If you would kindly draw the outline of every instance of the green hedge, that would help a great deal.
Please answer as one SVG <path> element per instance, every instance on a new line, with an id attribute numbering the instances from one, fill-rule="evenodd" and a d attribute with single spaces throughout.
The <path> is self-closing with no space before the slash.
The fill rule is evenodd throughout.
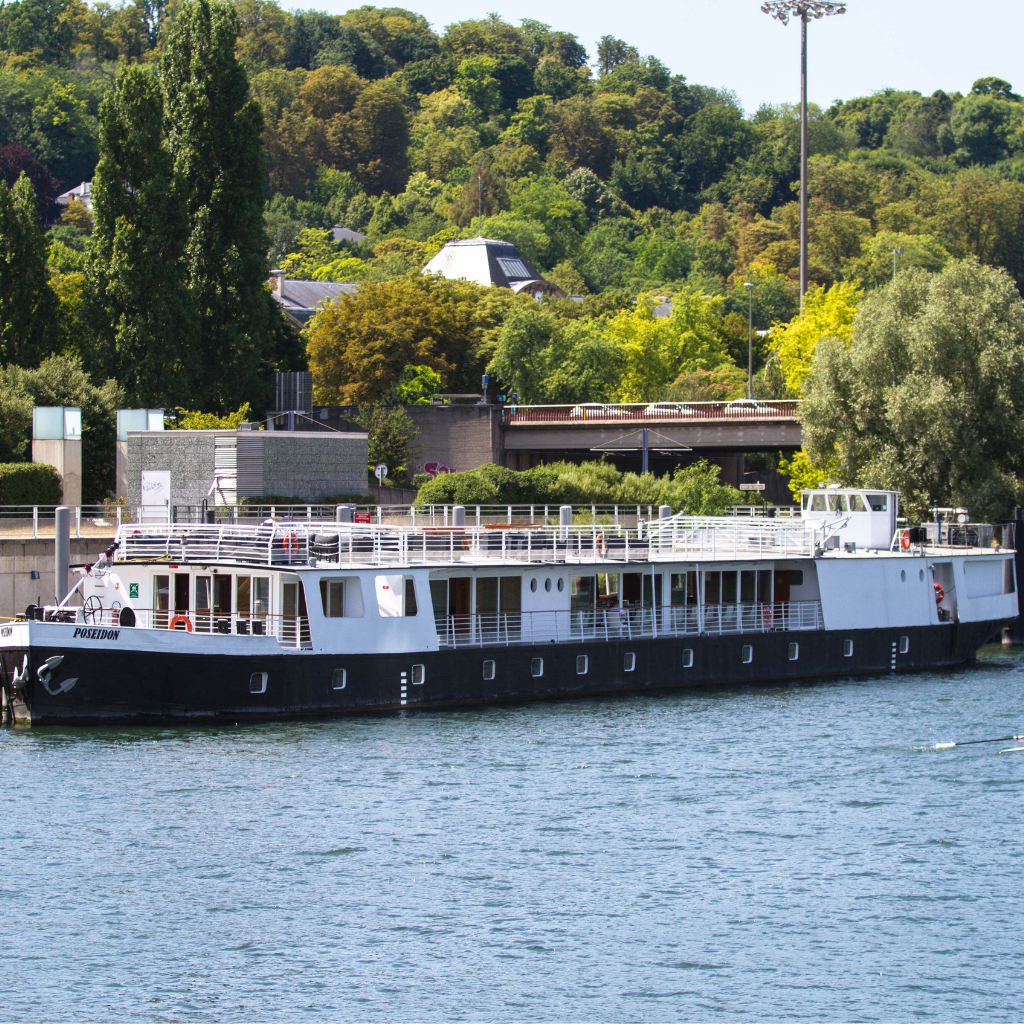
<path id="1" fill-rule="evenodd" d="M 59 475 L 54 467 L 50 465 L 33 463 L 0 463 L 0 505 L 59 505 L 62 500 L 62 487 Z"/>

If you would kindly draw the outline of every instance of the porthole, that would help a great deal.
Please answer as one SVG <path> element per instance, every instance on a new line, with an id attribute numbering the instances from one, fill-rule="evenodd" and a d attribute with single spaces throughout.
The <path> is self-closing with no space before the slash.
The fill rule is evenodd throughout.
<path id="1" fill-rule="evenodd" d="M 909 636 L 901 636 L 899 639 L 899 654 L 907 654 L 909 650 Z"/>
<path id="2" fill-rule="evenodd" d="M 413 685 L 422 685 L 425 681 L 425 666 L 422 664 L 414 664 L 412 667 L 412 678 L 411 680 Z"/>
<path id="3" fill-rule="evenodd" d="M 624 672 L 631 672 L 635 670 L 636 660 L 635 653 L 629 652 L 624 655 Z"/>
<path id="4" fill-rule="evenodd" d="M 346 669 L 335 669 L 332 674 L 332 690 L 342 690 L 346 688 L 347 678 L 347 673 Z"/>
<path id="5" fill-rule="evenodd" d="M 558 592 L 562 592 L 564 588 L 564 579 L 560 577 L 557 581 L 557 588 Z"/>
<path id="6" fill-rule="evenodd" d="M 682 653 L 682 666 L 685 668 L 689 668 L 693 666 L 694 662 L 694 653 L 692 649 L 684 649 Z"/>
<path id="7" fill-rule="evenodd" d="M 538 582 L 536 578 L 532 578 L 530 582 L 530 590 L 535 593 L 537 590 Z"/>
<path id="8" fill-rule="evenodd" d="M 551 578 L 549 577 L 544 580 L 544 588 L 546 592 L 551 592 Z"/>
<path id="9" fill-rule="evenodd" d="M 531 674 L 534 678 L 543 676 L 544 663 L 543 658 L 538 657 L 531 659 Z"/>
<path id="10" fill-rule="evenodd" d="M 795 642 L 791 642 L 788 646 L 788 658 L 790 661 L 794 661 L 798 660 L 799 654 L 799 644 Z"/>
<path id="11" fill-rule="evenodd" d="M 496 673 L 496 662 L 493 660 L 484 660 L 482 667 L 482 676 L 485 681 L 490 681 L 495 679 Z"/>
<path id="12" fill-rule="evenodd" d="M 268 677 L 267 672 L 257 672 L 251 674 L 249 684 L 249 692 L 253 694 L 261 694 L 266 692 Z"/>
<path id="13" fill-rule="evenodd" d="M 748 664 L 752 662 L 753 658 L 753 649 L 752 645 L 743 645 L 741 649 L 741 659 L 743 664 Z"/>
<path id="14" fill-rule="evenodd" d="M 587 674 L 589 666 L 589 659 L 587 655 L 579 655 L 576 659 L 576 674 L 583 675 Z"/>
<path id="15" fill-rule="evenodd" d="M 901 578 L 901 582 L 906 582 L 906 578 L 907 578 L 905 570 L 901 570 L 900 576 Z"/>
<path id="16" fill-rule="evenodd" d="M 848 639 L 843 641 L 843 657 L 851 657 L 853 653 L 853 641 Z"/>

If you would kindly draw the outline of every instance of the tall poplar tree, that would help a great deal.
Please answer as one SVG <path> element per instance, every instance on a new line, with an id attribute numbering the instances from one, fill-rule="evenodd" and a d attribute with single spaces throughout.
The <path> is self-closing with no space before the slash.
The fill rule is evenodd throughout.
<path id="1" fill-rule="evenodd" d="M 35 190 L 23 171 L 11 189 L 0 180 L 0 361 L 22 365 L 35 365 L 49 350 L 56 332 L 57 296 L 49 284 L 46 241 L 39 222 Z"/>
<path id="2" fill-rule="evenodd" d="M 250 98 L 247 74 L 235 55 L 238 20 L 233 6 L 226 0 L 185 0 L 174 18 L 160 67 L 165 97 L 165 122 L 168 144 L 188 226 L 183 255 L 184 281 L 194 315 L 203 385 L 199 398 L 203 408 L 233 408 L 266 392 L 280 314 L 266 287 L 268 242 L 263 225 L 264 160 L 261 136 L 263 120 L 259 105 Z"/>
<path id="3" fill-rule="evenodd" d="M 185 405 L 194 402 L 202 381 L 202 363 L 196 320 L 184 287 L 182 257 L 187 228 L 172 159 L 164 138 L 164 101 L 160 83 L 150 71 L 137 64 L 122 67 L 100 110 L 101 158 L 93 178 L 94 228 L 91 243 L 89 274 L 90 315 L 99 344 L 89 361 L 92 369 L 114 374 L 125 387 L 131 401 L 149 406 Z"/>

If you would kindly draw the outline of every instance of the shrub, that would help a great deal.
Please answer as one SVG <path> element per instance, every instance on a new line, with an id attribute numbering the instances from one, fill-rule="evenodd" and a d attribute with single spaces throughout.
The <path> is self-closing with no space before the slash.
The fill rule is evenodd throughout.
<path id="1" fill-rule="evenodd" d="M 9 463 L 0 465 L 0 505 L 59 505 L 62 500 L 62 484 L 56 469 L 50 465 L 38 463 Z"/>

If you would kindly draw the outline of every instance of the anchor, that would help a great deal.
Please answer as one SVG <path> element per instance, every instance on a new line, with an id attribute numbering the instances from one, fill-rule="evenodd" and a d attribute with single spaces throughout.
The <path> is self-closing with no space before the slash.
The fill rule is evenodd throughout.
<path id="1" fill-rule="evenodd" d="M 65 656 L 51 656 L 37 670 L 37 677 L 49 694 L 55 696 L 68 691 L 77 683 L 77 676 L 67 679 L 53 687 L 51 683 L 52 672 L 63 662 Z"/>

